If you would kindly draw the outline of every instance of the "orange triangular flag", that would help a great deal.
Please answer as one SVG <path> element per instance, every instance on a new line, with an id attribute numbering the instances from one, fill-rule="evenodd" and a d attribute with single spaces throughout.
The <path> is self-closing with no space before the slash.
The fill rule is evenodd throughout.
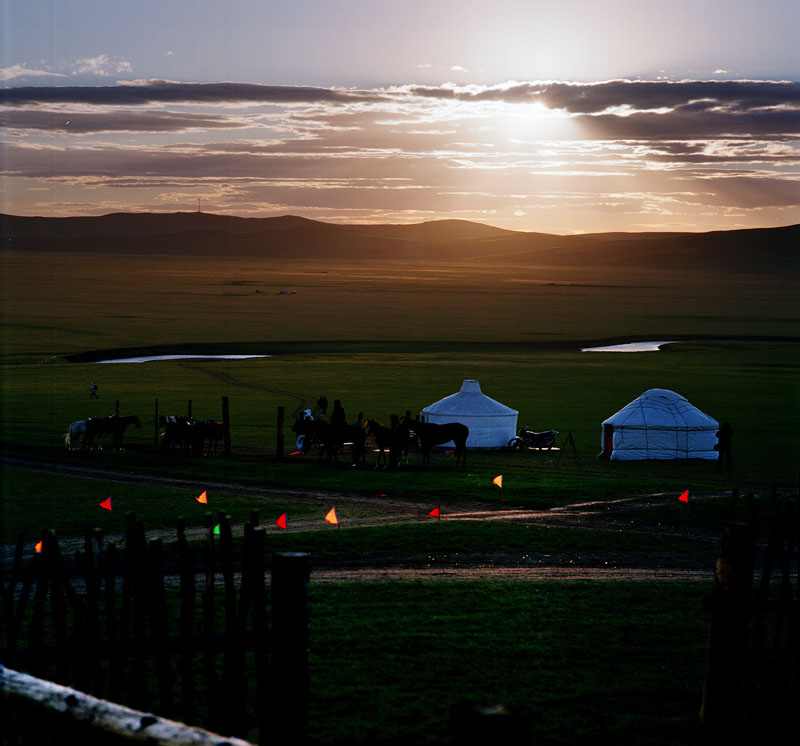
<path id="1" fill-rule="evenodd" d="M 688 503 L 689 499 L 689 490 L 687 489 L 680 495 L 679 500 L 680 501 Z"/>
<path id="2" fill-rule="evenodd" d="M 438 506 L 432 510 L 428 513 L 431 516 L 438 518 L 440 518 L 440 506 Z"/>
<path id="3" fill-rule="evenodd" d="M 112 511 L 112 499 L 113 498 L 109 497 L 107 499 L 99 504 L 100 507 L 107 510 Z"/>
<path id="4" fill-rule="evenodd" d="M 207 495 L 207 491 L 203 491 L 200 495 L 195 498 L 197 502 L 203 504 L 207 504 L 208 502 Z"/>
<path id="5" fill-rule="evenodd" d="M 503 477 L 502 474 L 497 476 L 492 480 L 493 484 L 497 485 L 498 487 L 502 488 Z"/>
<path id="6" fill-rule="evenodd" d="M 335 508 L 331 508 L 325 517 L 326 522 L 334 525 L 338 525 L 338 519 L 336 513 Z"/>
<path id="7" fill-rule="evenodd" d="M 34 545 L 34 549 L 36 553 L 41 553 L 43 548 L 43 541 L 41 540 Z"/>
<path id="8" fill-rule="evenodd" d="M 276 524 L 279 528 L 288 529 L 287 515 L 288 514 L 284 513 L 277 519 Z"/>

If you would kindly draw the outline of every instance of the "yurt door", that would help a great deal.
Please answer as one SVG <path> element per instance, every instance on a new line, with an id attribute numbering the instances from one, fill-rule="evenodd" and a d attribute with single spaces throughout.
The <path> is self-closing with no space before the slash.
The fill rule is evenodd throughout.
<path id="1" fill-rule="evenodd" d="M 614 428 L 613 424 L 607 424 L 603 426 L 603 447 L 602 458 L 606 459 L 610 459 L 612 455 L 614 446 L 613 442 Z"/>

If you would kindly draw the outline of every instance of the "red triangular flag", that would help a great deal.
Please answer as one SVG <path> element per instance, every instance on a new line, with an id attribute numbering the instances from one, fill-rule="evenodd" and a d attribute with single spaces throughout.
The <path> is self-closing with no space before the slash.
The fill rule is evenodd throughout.
<path id="1" fill-rule="evenodd" d="M 334 525 L 338 525 L 338 519 L 336 514 L 335 507 L 334 507 L 326 514 L 325 519 L 326 522 Z"/>
<path id="2" fill-rule="evenodd" d="M 683 492 L 679 498 L 679 502 L 680 501 L 688 503 L 689 499 L 689 491 L 688 489 Z"/>
<path id="3" fill-rule="evenodd" d="M 277 519 L 276 524 L 279 528 L 288 529 L 287 516 L 286 512 Z"/>
<path id="4" fill-rule="evenodd" d="M 438 518 L 440 518 L 440 506 L 438 506 L 432 510 L 428 513 L 431 516 Z"/>
<path id="5" fill-rule="evenodd" d="M 41 553 L 43 548 L 43 541 L 41 540 L 34 545 L 34 549 L 36 553 Z"/>
<path id="6" fill-rule="evenodd" d="M 107 499 L 99 504 L 100 507 L 107 510 L 112 511 L 112 499 L 113 498 L 109 497 Z"/>
<path id="7" fill-rule="evenodd" d="M 195 498 L 197 502 L 203 504 L 207 504 L 208 502 L 207 495 L 207 491 L 203 491 L 200 495 Z"/>

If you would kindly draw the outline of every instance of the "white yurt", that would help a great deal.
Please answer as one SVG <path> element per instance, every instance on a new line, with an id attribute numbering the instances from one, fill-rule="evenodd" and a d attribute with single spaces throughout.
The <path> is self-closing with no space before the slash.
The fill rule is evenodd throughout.
<path id="1" fill-rule="evenodd" d="M 602 423 L 602 452 L 599 457 L 620 460 L 653 459 L 684 459 L 689 458 L 716 459 L 718 454 L 714 447 L 717 441 L 716 433 L 719 428 L 719 423 L 689 403 L 686 398 L 672 391 L 663 389 L 652 389 L 645 392 Z"/>
<path id="2" fill-rule="evenodd" d="M 516 436 L 518 411 L 506 406 L 482 393 L 478 380 L 468 379 L 463 381 L 461 390 L 434 403 L 422 410 L 420 419 L 427 422 L 442 424 L 457 422 L 464 424 L 469 428 L 469 436 L 466 443 L 467 448 L 492 450 L 506 447 L 511 439 Z"/>

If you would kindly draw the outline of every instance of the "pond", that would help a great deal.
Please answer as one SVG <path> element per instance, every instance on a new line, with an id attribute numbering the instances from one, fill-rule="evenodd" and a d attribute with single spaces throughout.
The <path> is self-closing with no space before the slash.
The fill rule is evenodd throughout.
<path id="1" fill-rule="evenodd" d="M 647 342 L 638 342 L 615 345 L 589 348 L 583 348 L 581 352 L 646 352 L 659 351 L 662 346 L 675 343 L 675 341 L 649 341 Z"/>
<path id="2" fill-rule="evenodd" d="M 205 355 L 197 354 L 193 355 L 189 354 L 185 355 L 169 355 L 147 356 L 102 360 L 96 362 L 105 364 L 116 363 L 137 363 L 170 360 L 240 360 L 256 358 L 263 358 L 272 357 L 269 355 Z"/>

